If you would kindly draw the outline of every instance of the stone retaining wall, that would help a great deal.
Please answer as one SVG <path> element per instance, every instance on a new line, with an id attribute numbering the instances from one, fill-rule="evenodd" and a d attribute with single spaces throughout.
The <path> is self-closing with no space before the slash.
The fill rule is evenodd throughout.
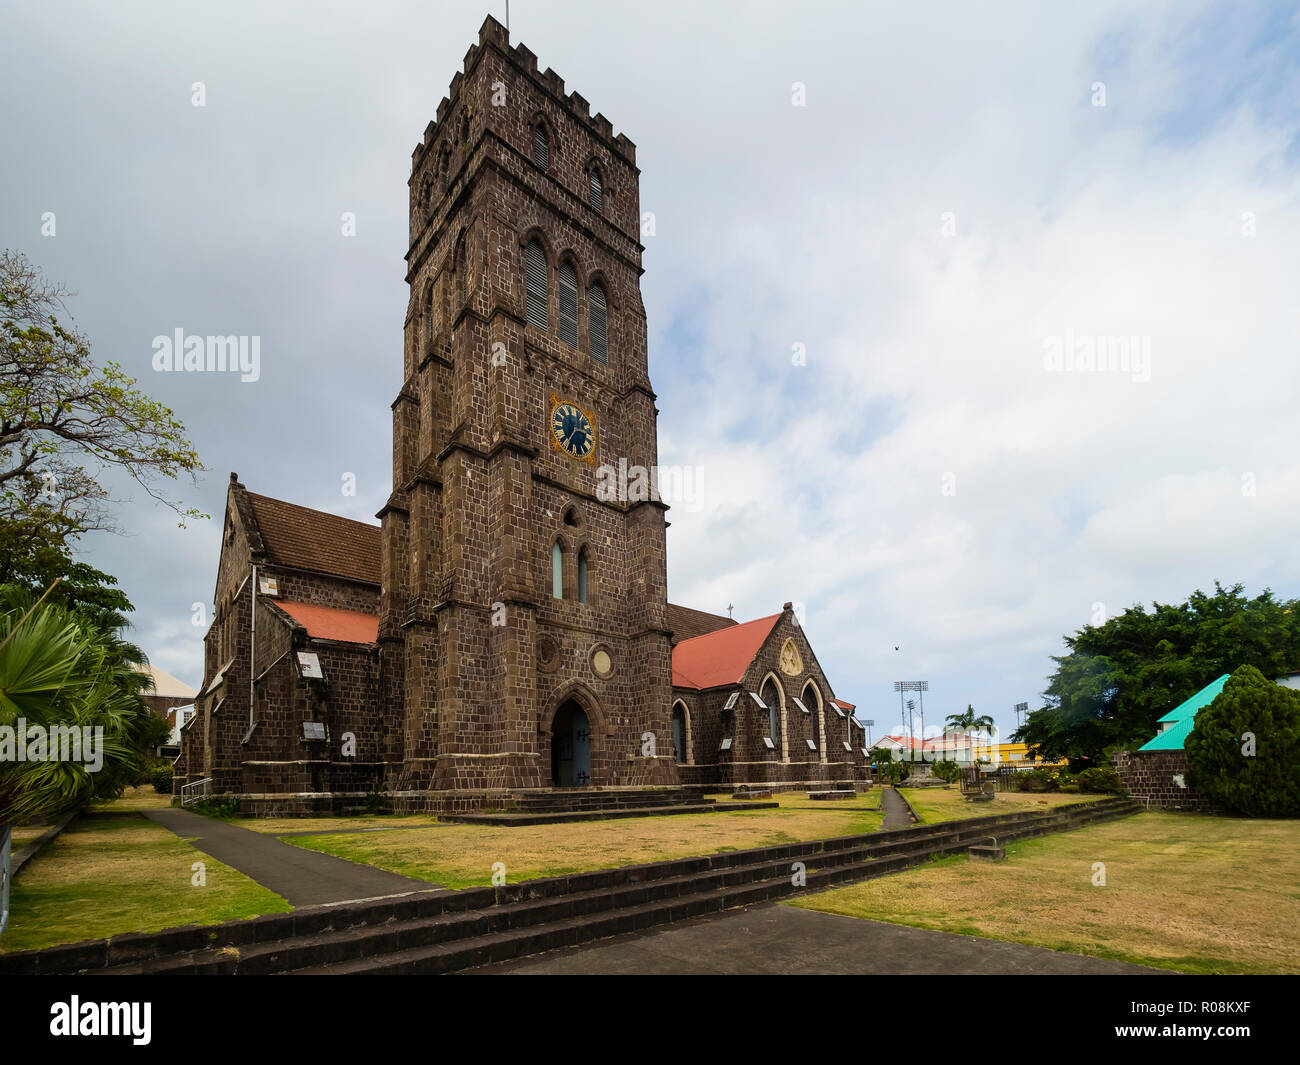
<path id="1" fill-rule="evenodd" d="M 1122 751 L 1114 753 L 1113 762 L 1122 784 L 1131 797 L 1148 809 L 1178 810 L 1211 813 L 1221 812 L 1199 793 L 1188 785 L 1190 769 L 1185 751 L 1180 750 L 1162 751 Z"/>

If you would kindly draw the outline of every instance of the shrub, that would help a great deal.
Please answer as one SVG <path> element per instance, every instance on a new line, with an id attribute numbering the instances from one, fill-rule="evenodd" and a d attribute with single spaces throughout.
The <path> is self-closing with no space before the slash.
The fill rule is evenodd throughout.
<path id="1" fill-rule="evenodd" d="M 1058 789 L 1060 782 L 1060 773 L 1057 769 L 1038 768 L 1026 771 L 1017 772 L 1013 778 L 1013 785 L 1018 791 L 1044 792 Z"/>
<path id="2" fill-rule="evenodd" d="M 158 794 L 171 794 L 173 787 L 173 775 L 172 766 L 155 766 L 149 773 L 149 782 Z"/>
<path id="3" fill-rule="evenodd" d="M 906 763 L 902 761 L 887 760 L 875 765 L 875 770 L 882 780 L 895 784 L 900 783 L 908 777 L 910 771 Z"/>
<path id="4" fill-rule="evenodd" d="M 1189 783 L 1210 801 L 1241 815 L 1260 817 L 1279 817 L 1300 815 L 1300 693 L 1272 682 L 1253 666 L 1241 666 L 1230 678 L 1212 703 L 1200 710 L 1184 745 L 1191 771 Z"/>
<path id="5" fill-rule="evenodd" d="M 934 776 L 948 783 L 952 783 L 958 780 L 961 774 L 961 768 L 955 760 L 937 760 L 932 765 L 932 772 Z"/>
<path id="6" fill-rule="evenodd" d="M 1116 770 L 1111 767 L 1095 767 L 1086 770 L 1078 775 L 1077 782 L 1079 791 L 1094 793 L 1121 793 L 1123 788 Z"/>
<path id="7" fill-rule="evenodd" d="M 218 819 L 229 819 L 235 817 L 238 812 L 238 798 L 232 795 L 219 795 L 197 800 L 185 808 Z"/>

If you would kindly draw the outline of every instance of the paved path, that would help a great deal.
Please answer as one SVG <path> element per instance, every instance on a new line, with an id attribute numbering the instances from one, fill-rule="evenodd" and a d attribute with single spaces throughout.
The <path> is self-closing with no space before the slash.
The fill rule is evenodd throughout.
<path id="1" fill-rule="evenodd" d="M 470 970 L 474 974 L 561 974 L 632 975 L 712 974 L 725 975 L 770 974 L 1153 974 L 1161 970 L 1033 947 L 769 904 L 679 923 L 581 946 Z"/>
<path id="2" fill-rule="evenodd" d="M 886 815 L 880 827 L 883 830 L 888 829 L 909 827 L 916 823 L 913 818 L 907 804 L 894 788 L 885 786 L 882 790 L 882 807 Z"/>
<path id="3" fill-rule="evenodd" d="M 192 842 L 197 849 L 234 868 L 298 907 L 380 897 L 435 889 L 437 885 L 285 843 L 276 838 L 186 810 L 174 809 L 141 810 L 144 816 Z"/>

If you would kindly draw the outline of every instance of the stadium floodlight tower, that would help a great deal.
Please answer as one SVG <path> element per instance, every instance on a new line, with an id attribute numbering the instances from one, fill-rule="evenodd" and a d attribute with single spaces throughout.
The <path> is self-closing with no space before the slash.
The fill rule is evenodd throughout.
<path id="1" fill-rule="evenodd" d="M 915 691 L 921 694 L 928 690 L 928 681 L 896 681 L 893 686 L 894 690 L 900 693 L 900 709 L 904 708 L 904 693 L 908 691 Z M 924 742 L 924 720 L 923 693 L 920 697 L 920 710 L 922 733 Z M 915 761 L 915 750 L 913 741 L 912 746 L 912 760 Z"/>

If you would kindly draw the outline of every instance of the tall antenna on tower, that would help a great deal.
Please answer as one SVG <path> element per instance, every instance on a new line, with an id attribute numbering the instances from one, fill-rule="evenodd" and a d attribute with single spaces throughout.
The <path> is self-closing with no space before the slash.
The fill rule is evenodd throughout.
<path id="1" fill-rule="evenodd" d="M 509 33 L 510 20 L 509 9 L 509 0 L 505 0 L 505 14 L 506 12 L 505 28 L 507 29 L 507 33 Z"/>

